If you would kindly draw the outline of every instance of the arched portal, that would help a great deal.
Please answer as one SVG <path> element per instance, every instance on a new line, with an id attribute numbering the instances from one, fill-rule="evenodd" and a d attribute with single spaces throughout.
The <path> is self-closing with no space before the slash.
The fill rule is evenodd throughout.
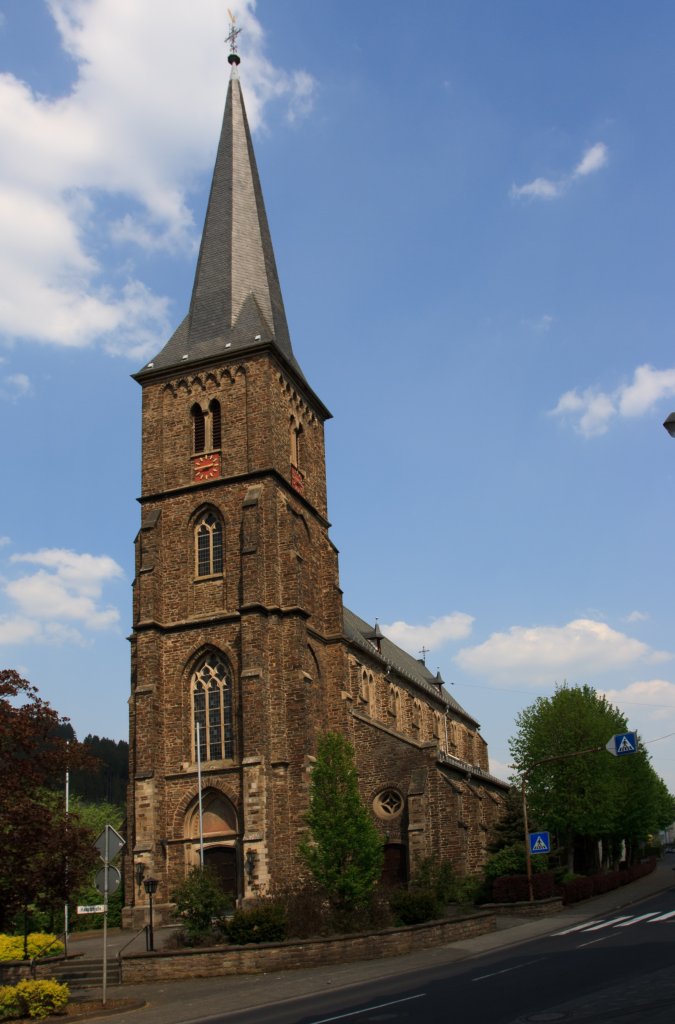
<path id="1" fill-rule="evenodd" d="M 203 839 L 205 868 L 210 868 L 219 880 L 224 891 L 231 894 L 235 900 L 239 895 L 238 847 L 239 827 L 235 807 L 225 795 L 214 789 L 206 789 L 202 795 L 202 822 L 200 834 L 199 802 L 195 800 L 188 811 L 186 825 L 186 835 L 192 840 L 189 861 L 195 864 L 199 862 L 200 838 Z"/>

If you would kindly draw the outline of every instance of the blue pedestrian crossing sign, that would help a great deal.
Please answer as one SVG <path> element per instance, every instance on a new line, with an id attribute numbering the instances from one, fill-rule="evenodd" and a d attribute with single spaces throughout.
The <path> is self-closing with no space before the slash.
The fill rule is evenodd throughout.
<path id="1" fill-rule="evenodd" d="M 543 832 L 535 832 L 529 833 L 530 851 L 531 854 L 545 854 L 550 853 L 550 837 L 549 832 L 545 831 Z"/>
<path id="2" fill-rule="evenodd" d="M 606 745 L 606 749 L 614 756 L 623 756 L 636 753 L 638 750 L 638 738 L 636 732 L 628 732 L 614 735 Z"/>

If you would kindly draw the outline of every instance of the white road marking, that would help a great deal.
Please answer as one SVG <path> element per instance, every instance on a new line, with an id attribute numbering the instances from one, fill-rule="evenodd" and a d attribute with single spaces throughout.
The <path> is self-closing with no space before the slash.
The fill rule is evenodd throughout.
<path id="1" fill-rule="evenodd" d="M 596 919 L 591 921 L 580 924 L 558 932 L 552 933 L 555 936 L 560 936 L 570 934 L 574 932 L 583 930 L 592 925 L 599 923 L 601 919 Z"/>
<path id="2" fill-rule="evenodd" d="M 591 932 L 603 929 L 618 924 L 618 922 L 629 920 L 629 915 L 624 915 L 619 917 L 613 918 L 599 924 L 584 929 L 584 931 Z"/>
<path id="3" fill-rule="evenodd" d="M 540 957 L 536 959 L 516 966 L 473 978 L 472 982 L 483 980 L 500 975 L 506 974 L 530 965 L 541 962 L 541 961 L 546 958 Z"/>
<path id="4" fill-rule="evenodd" d="M 580 944 L 577 948 L 579 949 L 605 941 L 610 937 L 606 935 L 585 943 Z"/>
<path id="5" fill-rule="evenodd" d="M 387 1007 L 400 1004 L 414 999 L 425 998 L 426 992 L 398 1000 L 372 1006 L 362 1009 L 335 1016 L 314 1021 L 312 1024 L 328 1024 L 331 1022 L 357 1016 Z"/>
<path id="6" fill-rule="evenodd" d="M 622 928 L 629 927 L 644 920 L 647 920 L 658 915 L 658 911 L 644 914 L 633 918 L 616 925 L 617 928 Z"/>
<path id="7" fill-rule="evenodd" d="M 675 916 L 675 910 L 668 912 L 661 915 L 652 919 L 651 923 L 659 922 L 666 920 Z"/>

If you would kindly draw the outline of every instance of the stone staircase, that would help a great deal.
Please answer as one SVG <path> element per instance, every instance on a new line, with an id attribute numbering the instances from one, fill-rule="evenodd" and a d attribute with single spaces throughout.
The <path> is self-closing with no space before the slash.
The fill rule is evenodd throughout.
<path id="1" fill-rule="evenodd" d="M 60 982 L 67 982 L 72 991 L 93 988 L 101 988 L 103 981 L 102 959 L 77 957 L 66 960 L 61 959 L 47 963 L 43 963 L 36 966 L 36 978 L 54 978 Z M 121 969 L 117 957 L 108 958 L 107 971 L 107 985 L 121 985 Z"/>

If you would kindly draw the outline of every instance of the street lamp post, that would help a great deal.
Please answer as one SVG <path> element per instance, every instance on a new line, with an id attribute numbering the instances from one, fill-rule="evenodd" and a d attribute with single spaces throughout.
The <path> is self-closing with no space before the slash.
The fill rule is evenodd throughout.
<path id="1" fill-rule="evenodd" d="M 158 886 L 158 880 L 150 877 L 143 880 L 143 885 L 149 898 L 149 923 L 147 927 L 147 940 L 146 945 L 148 951 L 154 951 L 153 907 L 153 897 L 157 890 Z"/>

